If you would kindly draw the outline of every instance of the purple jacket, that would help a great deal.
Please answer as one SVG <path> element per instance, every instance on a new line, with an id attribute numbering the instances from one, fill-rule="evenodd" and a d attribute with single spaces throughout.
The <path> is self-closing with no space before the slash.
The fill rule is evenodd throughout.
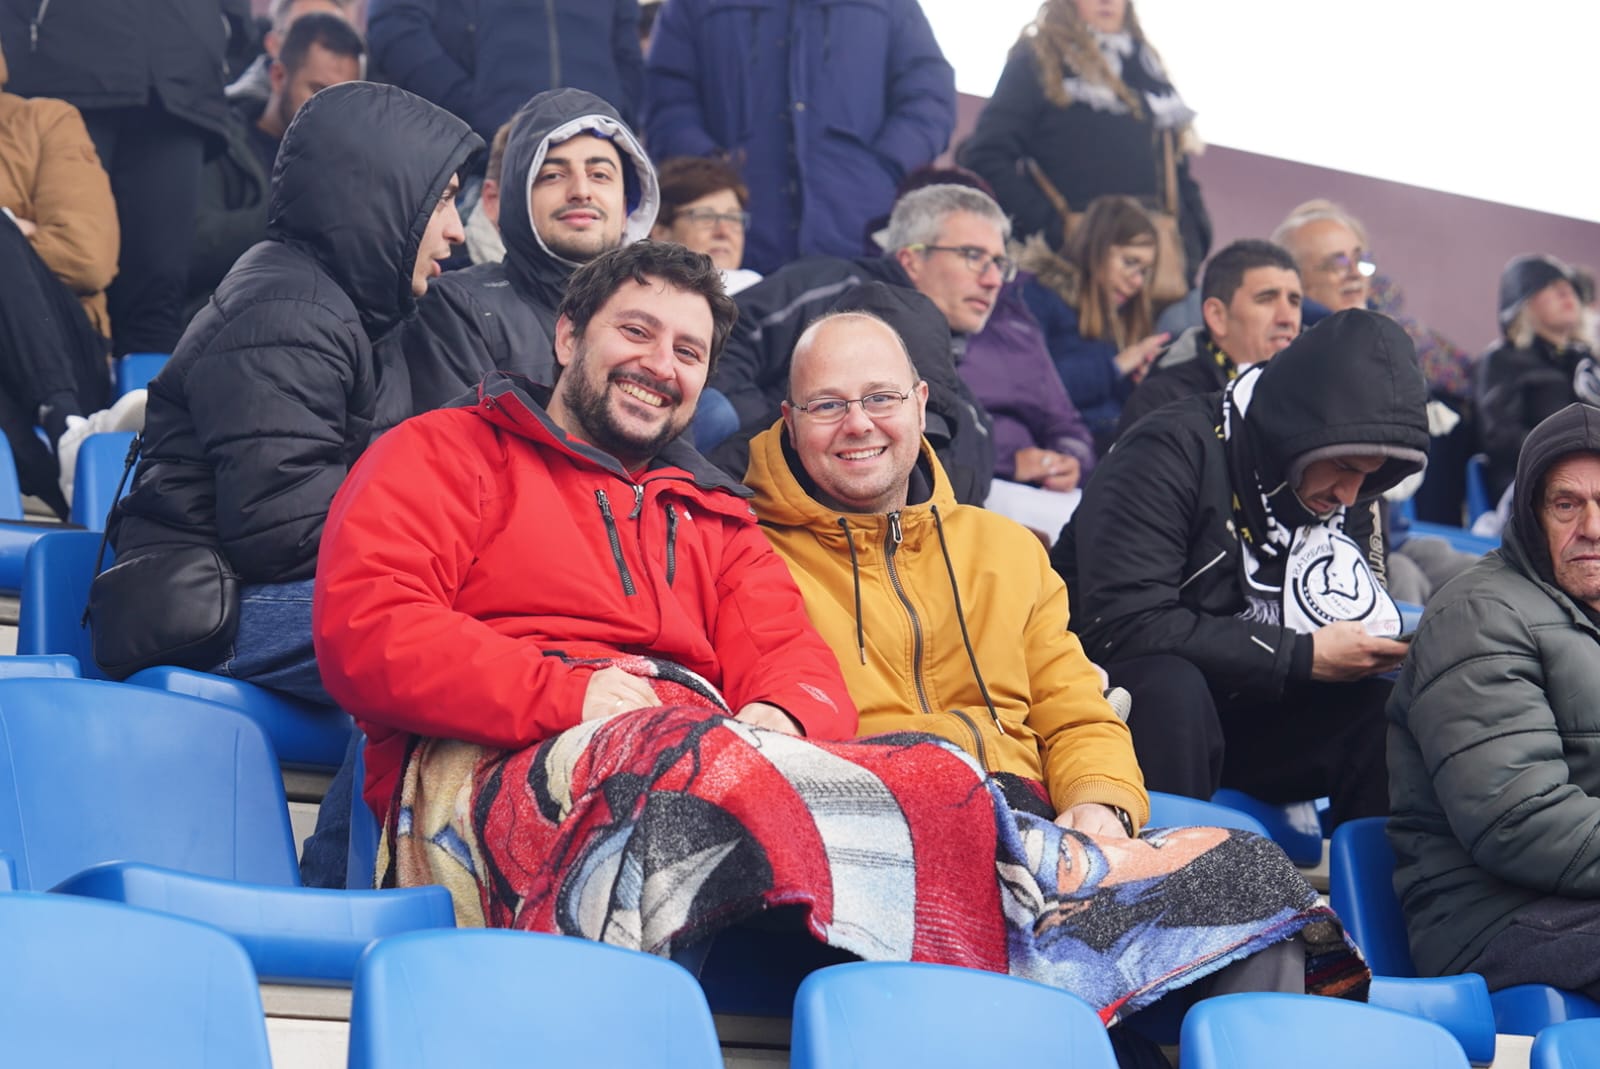
<path id="1" fill-rule="evenodd" d="M 1070 398 L 1054 366 L 1041 329 L 1020 294 L 1025 279 L 1031 276 L 1025 274 L 1002 288 L 984 330 L 968 338 L 965 354 L 958 366 L 959 375 L 994 419 L 995 477 L 1013 479 L 1016 451 L 1029 446 L 1049 449 L 1077 458 L 1081 466 L 1080 481 L 1086 480 L 1096 461 L 1091 433 Z"/>

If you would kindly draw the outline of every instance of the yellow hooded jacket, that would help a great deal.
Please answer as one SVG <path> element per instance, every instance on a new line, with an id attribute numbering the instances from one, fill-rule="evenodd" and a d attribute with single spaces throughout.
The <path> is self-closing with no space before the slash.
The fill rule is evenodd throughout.
<path id="1" fill-rule="evenodd" d="M 957 503 L 941 466 L 925 439 L 912 490 L 921 485 L 923 501 L 886 515 L 837 513 L 815 501 L 793 473 L 800 469 L 780 421 L 753 440 L 746 483 L 756 494 L 753 504 L 762 527 L 801 589 L 811 621 L 835 653 L 860 714 L 859 735 L 904 731 L 930 732 L 959 745 L 988 768 L 1044 781 L 1056 812 L 1090 801 L 1118 807 L 1130 813 L 1137 829 L 1148 819 L 1148 802 L 1128 731 L 1101 695 L 1099 678 L 1068 625 L 1068 594 L 1036 536 L 999 514 Z"/>

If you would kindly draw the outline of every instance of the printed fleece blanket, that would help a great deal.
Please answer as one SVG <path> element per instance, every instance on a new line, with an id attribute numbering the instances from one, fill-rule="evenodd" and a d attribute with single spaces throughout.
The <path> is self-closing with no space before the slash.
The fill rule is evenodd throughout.
<path id="1" fill-rule="evenodd" d="M 453 893 L 459 925 L 505 927 L 572 935 L 664 955 L 768 908 L 799 905 L 815 938 L 867 960 L 916 960 L 987 969 L 1062 987 L 1094 1005 L 1108 1025 L 1245 956 L 1299 933 L 1307 941 L 1307 991 L 1364 999 L 1369 973 L 1337 921 L 1276 845 L 1253 834 L 1218 828 L 1147 829 L 1137 840 L 1099 838 L 1009 808 L 998 786 L 959 748 L 931 736 L 906 733 L 839 742 L 813 742 L 732 720 L 713 687 L 682 669 L 643 658 L 613 661 L 650 679 L 664 706 L 585 723 L 523 750 L 508 752 L 453 740 L 419 739 L 412 746 L 379 852 L 379 886 L 444 885 Z"/>

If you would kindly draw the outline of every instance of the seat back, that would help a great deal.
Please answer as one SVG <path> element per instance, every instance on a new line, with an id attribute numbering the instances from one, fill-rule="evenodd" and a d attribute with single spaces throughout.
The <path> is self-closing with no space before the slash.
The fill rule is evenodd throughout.
<path id="1" fill-rule="evenodd" d="M 1490 497 L 1487 478 L 1488 454 L 1478 453 L 1468 459 L 1466 467 L 1466 492 L 1467 526 L 1470 528 L 1480 516 L 1495 510 L 1498 503 Z"/>
<path id="2" fill-rule="evenodd" d="M 161 353 L 143 352 L 139 353 L 129 353 L 118 359 L 115 366 L 115 383 L 116 393 L 119 398 L 134 390 L 146 388 L 149 383 L 164 366 L 169 358 L 169 354 Z"/>
<path id="3" fill-rule="evenodd" d="M 434 930 L 398 935 L 373 944 L 358 963 L 353 988 L 348 1066 L 352 1069 L 407 1069 L 448 1065 L 624 1065 L 638 1067 L 720 1067 L 723 1063 L 711 1013 L 693 977 L 680 966 L 659 957 L 576 938 L 501 930 Z"/>
<path id="4" fill-rule="evenodd" d="M 104 531 L 112 508 L 118 499 L 119 484 L 124 495 L 131 488 L 132 478 L 123 479 L 131 444 L 135 436 L 132 432 L 108 432 L 89 435 L 81 444 L 77 455 L 70 512 L 71 522 L 91 531 Z"/>
<path id="5" fill-rule="evenodd" d="M 81 676 L 78 660 L 74 656 L 62 654 L 46 655 L 22 655 L 0 656 L 0 678 L 31 678 L 35 677 L 76 678 Z"/>
<path id="6" fill-rule="evenodd" d="M 248 958 L 238 943 L 215 928 L 162 914 L 72 897 L 15 893 L 0 896 L 0 944 L 5 947 L 8 966 L 0 975 L 0 1064 L 182 1069 L 271 1069 L 271 1059 L 257 980 Z"/>
<path id="7" fill-rule="evenodd" d="M 1442 1026 L 1421 1018 L 1342 999 L 1275 993 L 1228 994 L 1196 1003 L 1183 1022 L 1180 1045 L 1185 1069 L 1277 1069 L 1290 1064 L 1302 1069 L 1344 1069 L 1356 1065 L 1369 1069 L 1466 1069 L 1469 1063 L 1459 1043 Z"/>
<path id="8" fill-rule="evenodd" d="M 1374 973 L 1386 976 L 1411 977 L 1416 975 L 1411 957 L 1403 913 L 1393 886 L 1395 858 L 1384 831 L 1387 818 L 1373 817 L 1347 821 L 1334 830 L 1330 851 L 1329 878 L 1330 905 L 1343 921 L 1351 938 L 1361 949 Z"/>
<path id="9" fill-rule="evenodd" d="M 365 735 L 358 732 L 352 776 L 352 783 L 346 863 L 346 888 L 351 889 L 366 889 L 374 886 L 378 842 L 380 831 L 378 820 L 369 807 L 364 797 L 365 775 Z"/>
<path id="10" fill-rule="evenodd" d="M 1550 1025 L 1539 1032 L 1532 1045 L 1529 1064 L 1530 1069 L 1591 1069 L 1600 1064 L 1600 1019 L 1590 1018 L 1561 1022 Z"/>
<path id="11" fill-rule="evenodd" d="M 284 886 L 298 885 L 298 871 L 278 763 L 262 731 L 244 716 L 208 702 L 146 688 L 79 679 L 0 679 L 0 850 L 16 860 L 19 887 L 43 890 L 90 866 L 112 860 L 143 862 L 217 878 Z"/>
<path id="12" fill-rule="evenodd" d="M 1150 790 L 1150 827 L 1212 826 L 1244 830 L 1266 837 L 1271 837 L 1265 826 L 1252 815 L 1221 803 L 1197 799 Z"/>
<path id="13" fill-rule="evenodd" d="M 28 549 L 23 569 L 16 653 L 29 655 L 64 654 L 75 656 L 85 677 L 105 679 L 93 658 L 91 630 L 82 622 L 102 536 L 87 531 L 62 531 L 45 534 Z M 112 562 L 109 548 L 106 555 L 106 567 Z"/>
<path id="14" fill-rule="evenodd" d="M 794 1069 L 836 1069 L 865 1066 L 981 1065 L 995 1063 L 997 1050 L 1004 1050 L 1006 1063 L 1079 1069 L 1114 1069 L 1117 1063 L 1104 1025 L 1089 1004 L 1063 990 L 980 970 L 917 963 L 856 962 L 819 969 L 804 980 L 795 998 L 790 1063 Z"/>
<path id="15" fill-rule="evenodd" d="M 15 463 L 15 457 L 8 440 L 0 433 L 0 519 L 21 520 L 24 515 L 20 489 L 20 482 Z"/>
<path id="16" fill-rule="evenodd" d="M 1323 832 L 1315 803 L 1310 800 L 1280 804 L 1265 802 L 1241 791 L 1223 787 L 1213 795 L 1212 801 L 1255 817 L 1298 867 L 1313 867 L 1319 865 L 1323 854 Z"/>

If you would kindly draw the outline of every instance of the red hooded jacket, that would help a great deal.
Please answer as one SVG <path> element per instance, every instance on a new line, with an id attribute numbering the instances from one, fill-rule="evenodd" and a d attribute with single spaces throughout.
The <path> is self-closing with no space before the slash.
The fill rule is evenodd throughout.
<path id="1" fill-rule="evenodd" d="M 317 656 L 328 691 L 367 733 L 365 800 L 382 817 L 394 793 L 409 736 L 447 737 L 509 750 L 524 747 L 578 724 L 592 668 L 569 665 L 556 651 L 572 658 L 646 654 L 682 665 L 717 685 L 733 710 L 756 700 L 786 709 L 813 739 L 854 737 L 858 717 L 832 652 L 813 629 L 789 571 L 757 528 L 744 489 L 677 441 L 634 477 L 609 456 L 564 434 L 530 396 L 504 376 L 489 377 L 475 406 L 431 412 L 399 425 L 366 450 L 333 501 L 322 538 L 315 588 L 314 627 Z"/>

